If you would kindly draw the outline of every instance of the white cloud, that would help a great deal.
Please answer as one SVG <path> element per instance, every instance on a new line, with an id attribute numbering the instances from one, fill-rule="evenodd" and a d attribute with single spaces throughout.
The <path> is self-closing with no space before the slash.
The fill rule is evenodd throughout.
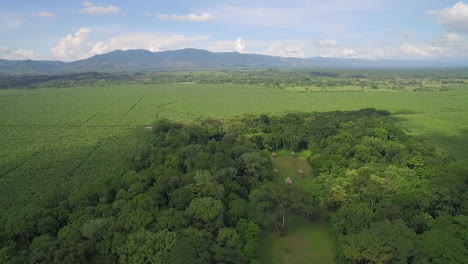
<path id="1" fill-rule="evenodd" d="M 241 37 L 240 36 L 237 40 L 236 44 L 235 49 L 237 52 L 242 53 L 245 51 L 246 45 L 246 41 Z"/>
<path id="2" fill-rule="evenodd" d="M 87 1 L 82 3 L 83 8 L 81 10 L 82 13 L 93 14 L 91 15 L 108 14 L 120 13 L 120 8 L 111 5 L 107 6 L 97 6 L 92 3 L 92 2 Z"/>
<path id="3" fill-rule="evenodd" d="M 457 31 L 461 32 L 468 33 L 468 5 L 463 2 L 458 2 L 451 7 L 441 10 L 430 10 L 426 13 L 435 17 L 439 23 L 447 28 L 452 31 Z"/>
<path id="4" fill-rule="evenodd" d="M 400 47 L 401 51 L 406 54 L 412 56 L 429 56 L 429 53 L 423 50 L 427 48 L 424 48 L 418 47 L 410 44 L 408 43 L 403 43 L 405 44 L 401 44 Z"/>
<path id="5" fill-rule="evenodd" d="M 198 14 L 176 15 L 175 14 L 169 15 L 171 14 L 157 14 L 156 16 L 160 19 L 165 20 L 184 21 L 199 22 L 203 22 L 212 20 L 216 19 L 215 16 L 214 16 L 210 13 L 204 12 L 206 13 Z"/>
<path id="6" fill-rule="evenodd" d="M 35 15 L 35 16 L 47 18 L 53 18 L 57 16 L 53 13 L 49 12 L 38 12 L 33 14 Z"/>
<path id="7" fill-rule="evenodd" d="M 440 42 L 445 43 L 462 43 L 464 42 L 464 38 L 461 36 L 455 33 L 448 33 L 444 35 L 439 39 Z"/>
<path id="8" fill-rule="evenodd" d="M 304 58 L 305 56 L 305 44 L 304 42 L 294 43 L 281 43 L 277 42 L 279 43 L 272 43 L 265 52 L 261 52 L 267 55 L 283 57 L 295 57 Z"/>
<path id="9" fill-rule="evenodd" d="M 320 54 L 321 57 L 340 58 L 362 58 L 366 56 L 366 54 L 362 54 L 362 53 L 355 50 L 356 49 L 348 48 L 342 48 L 344 49 L 338 48 L 329 48 L 331 49 L 327 49 L 321 53 Z"/>
<path id="10" fill-rule="evenodd" d="M 352 58 L 360 56 L 358 55 L 360 54 L 356 51 L 352 49 L 343 49 L 342 52 L 343 56 L 348 58 Z"/>
<path id="11" fill-rule="evenodd" d="M 98 41 L 100 42 L 95 43 L 91 50 L 91 53 L 94 54 L 102 54 L 108 52 L 110 50 L 108 45 L 102 41 Z"/>
<path id="12" fill-rule="evenodd" d="M 81 28 L 77 33 L 71 34 L 60 40 L 58 44 L 51 49 L 51 58 L 60 60 L 69 61 L 84 59 L 94 55 L 110 52 L 118 49 L 122 50 L 139 49 L 144 49 L 155 52 L 169 50 L 179 49 L 196 46 L 201 42 L 207 40 L 208 36 L 189 36 L 151 33 L 143 32 L 134 32 L 126 33 L 95 42 L 89 40 L 89 35 L 92 29 L 86 28 Z M 235 47 L 235 43 L 231 46 Z"/>
<path id="13" fill-rule="evenodd" d="M 199 42 L 209 38 L 205 36 L 195 36 L 173 35 L 169 35 L 153 33 L 135 32 L 133 33 L 126 33 L 118 36 L 112 37 L 106 40 L 95 43 L 91 51 L 93 54 L 99 54 L 112 51 L 118 49 L 124 50 L 135 49 L 146 49 L 155 52 L 169 50 L 186 48 L 195 46 Z"/>
<path id="14" fill-rule="evenodd" d="M 88 28 L 81 28 L 74 34 L 68 34 L 65 38 L 61 39 L 57 45 L 51 49 L 51 55 L 56 59 L 68 61 L 87 58 L 90 54 L 89 49 L 90 44 L 87 42 L 88 36 L 91 30 Z"/>
<path id="15" fill-rule="evenodd" d="M 32 50 L 20 49 L 16 50 L 12 50 L 6 47 L 0 47 L 0 59 L 15 60 L 38 59 L 40 58 L 38 53 Z"/>
<path id="16" fill-rule="evenodd" d="M 406 58 L 447 58 L 468 57 L 468 41 L 462 36 L 455 33 L 446 33 L 428 44 L 415 44 L 405 43 L 400 45 L 400 52 L 399 57 Z"/>
<path id="17" fill-rule="evenodd" d="M 324 39 L 320 40 L 317 40 L 316 43 L 318 47 L 325 48 L 330 48 L 337 47 L 338 44 L 336 40 L 332 39 Z"/>

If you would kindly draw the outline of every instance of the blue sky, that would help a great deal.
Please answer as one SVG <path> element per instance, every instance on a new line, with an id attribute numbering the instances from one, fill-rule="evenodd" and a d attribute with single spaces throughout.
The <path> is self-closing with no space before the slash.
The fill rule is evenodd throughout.
<path id="1" fill-rule="evenodd" d="M 432 59 L 468 57 L 468 2 L 445 0 L 300 0 L 279 1 L 275 0 L 233 0 L 229 1 L 199 0 L 186 1 L 116 0 L 83 1 L 35 0 L 1 0 L 0 8 L 0 59 L 48 59 L 68 61 L 81 59 L 118 49 L 129 49 L 142 48 L 154 51 L 170 50 L 184 48 L 201 48 L 217 52 L 226 51 L 236 51 L 246 53 L 257 53 L 288 57 L 344 57 L 374 59 L 399 59 L 403 58 Z"/>

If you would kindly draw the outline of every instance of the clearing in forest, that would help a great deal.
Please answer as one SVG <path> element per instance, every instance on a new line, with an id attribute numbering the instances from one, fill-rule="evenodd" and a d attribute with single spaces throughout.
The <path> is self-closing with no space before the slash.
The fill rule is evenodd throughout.
<path id="1" fill-rule="evenodd" d="M 286 220 L 286 235 L 282 237 L 278 237 L 272 230 L 262 238 L 259 251 L 259 258 L 262 263 L 277 264 L 292 264 L 299 263 L 322 264 L 330 264 L 334 263 L 334 258 L 332 250 L 333 245 L 328 233 L 328 227 L 326 223 L 320 222 L 311 222 L 303 217 L 295 216 L 289 216 Z M 306 158 L 311 153 L 297 153 L 296 157 L 291 157 L 288 151 L 279 151 L 277 157 L 272 159 L 273 167 L 278 169 L 278 177 L 274 180 L 284 184 L 286 178 L 290 177 L 294 183 L 305 188 L 313 184 L 313 178 L 312 170 Z M 303 179 L 300 179 L 298 171 L 301 167 L 304 172 Z"/>
<path id="2" fill-rule="evenodd" d="M 298 184 L 300 186 L 310 186 L 313 182 L 313 176 L 312 169 L 309 164 L 305 156 L 306 155 L 300 155 L 303 153 L 297 153 L 296 157 L 291 157 L 288 151 L 280 151 L 276 153 L 279 155 L 275 158 L 272 158 L 273 168 L 276 168 L 278 171 L 278 177 L 274 179 L 279 182 L 284 183 L 286 178 L 290 177 L 294 184 Z M 304 178 L 300 179 L 298 170 L 301 169 L 304 171 L 303 177 Z"/>
<path id="3" fill-rule="evenodd" d="M 334 259 L 332 250 L 333 246 L 331 238 L 329 237 L 327 224 L 319 222 L 310 222 L 302 217 L 294 216 L 290 216 L 287 220 L 286 236 L 282 237 L 278 237 L 273 231 L 261 239 L 259 251 L 259 259 L 262 263 L 275 264 L 297 264 L 301 263 L 318 264 L 334 264 Z"/>

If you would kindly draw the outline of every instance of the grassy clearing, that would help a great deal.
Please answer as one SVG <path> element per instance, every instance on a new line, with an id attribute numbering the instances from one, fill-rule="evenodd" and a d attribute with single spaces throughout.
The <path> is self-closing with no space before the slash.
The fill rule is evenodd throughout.
<path id="1" fill-rule="evenodd" d="M 278 177 L 274 180 L 283 183 L 287 177 L 291 178 L 294 184 L 298 184 L 302 186 L 310 186 L 313 182 L 313 178 L 312 169 L 307 161 L 305 157 L 298 156 L 294 158 L 289 155 L 289 151 L 287 151 L 288 155 L 281 155 L 281 152 L 279 152 L 279 156 L 276 158 L 272 158 L 273 167 L 278 169 Z M 303 179 L 300 179 L 298 171 L 301 167 L 304 171 Z"/>
<path id="2" fill-rule="evenodd" d="M 283 237 L 279 237 L 273 232 L 269 233 L 262 239 L 259 251 L 259 258 L 262 263 L 269 264 L 297 264 L 301 263 L 318 264 L 334 264 L 334 259 L 332 249 L 333 245 L 328 233 L 328 226 L 324 223 L 316 223 L 310 222 L 302 217 L 292 216 L 287 219 L 287 235 Z"/>
<path id="3" fill-rule="evenodd" d="M 288 216 L 286 220 L 286 235 L 283 237 L 279 237 L 273 232 L 269 232 L 262 238 L 259 253 L 259 258 L 263 263 L 274 264 L 292 264 L 299 263 L 322 264 L 334 263 L 334 259 L 332 249 L 333 245 L 328 233 L 328 227 L 325 223 L 317 222 L 310 222 L 302 217 L 294 216 Z M 307 152 L 300 153 L 294 158 L 289 155 L 290 151 L 286 150 L 279 150 L 277 158 L 272 158 L 273 166 L 278 169 L 278 177 L 274 180 L 283 184 L 287 177 L 291 177 L 293 184 L 297 184 L 304 187 L 310 186 L 313 182 L 312 169 L 304 156 L 311 154 Z M 300 179 L 297 172 L 300 167 L 304 170 L 304 178 Z M 265 230 L 272 230 L 271 228 Z"/>

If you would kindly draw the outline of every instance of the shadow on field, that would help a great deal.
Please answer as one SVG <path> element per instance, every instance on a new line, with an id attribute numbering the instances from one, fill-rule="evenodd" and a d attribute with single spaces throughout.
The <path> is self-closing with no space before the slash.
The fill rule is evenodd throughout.
<path id="1" fill-rule="evenodd" d="M 463 161 L 468 161 L 468 129 L 463 129 L 458 132 L 459 136 L 447 135 L 440 133 L 432 133 L 423 136 L 429 140 L 429 141 L 434 142 L 434 145 L 445 151 L 447 154 L 452 155 L 457 159 Z"/>
<path id="2" fill-rule="evenodd" d="M 450 127 L 437 127 L 430 123 L 424 124 L 420 123 L 416 123 L 410 118 L 403 115 L 394 115 L 393 117 L 396 122 L 400 124 L 401 129 L 411 135 L 419 136 L 425 139 L 433 145 L 444 152 L 455 157 L 457 160 L 468 161 L 468 129 L 465 128 L 461 129 L 454 129 L 450 130 Z M 443 132 L 445 131 L 450 132 L 450 134 Z M 410 126 L 405 125 L 405 123 L 410 124 Z"/>

